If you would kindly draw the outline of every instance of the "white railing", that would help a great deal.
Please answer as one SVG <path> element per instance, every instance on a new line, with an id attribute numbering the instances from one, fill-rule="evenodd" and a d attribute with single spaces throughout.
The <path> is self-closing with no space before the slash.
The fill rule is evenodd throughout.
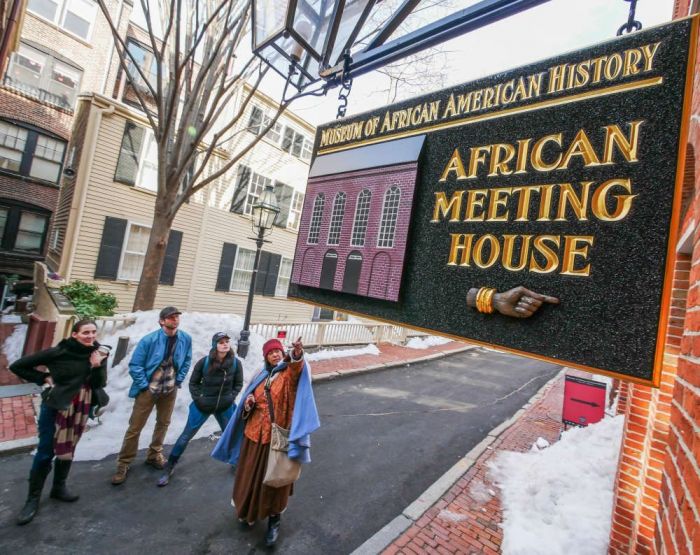
<path id="1" fill-rule="evenodd" d="M 301 336 L 305 345 L 321 347 L 322 346 L 364 344 L 385 342 L 402 343 L 406 340 L 408 329 L 390 324 L 375 324 L 356 322 L 304 322 L 290 323 L 259 323 L 251 325 L 251 331 L 261 335 L 266 338 L 278 337 L 281 332 L 285 333 L 287 341 L 292 341 Z"/>

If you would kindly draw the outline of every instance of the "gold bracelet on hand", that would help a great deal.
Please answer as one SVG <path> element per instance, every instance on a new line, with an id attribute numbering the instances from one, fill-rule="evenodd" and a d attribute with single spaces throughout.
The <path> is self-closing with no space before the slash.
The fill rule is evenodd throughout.
<path id="1" fill-rule="evenodd" d="M 493 301 L 493 297 L 497 289 L 491 288 L 483 287 L 478 290 L 476 297 L 476 307 L 478 311 L 483 313 L 490 314 L 494 312 Z"/>

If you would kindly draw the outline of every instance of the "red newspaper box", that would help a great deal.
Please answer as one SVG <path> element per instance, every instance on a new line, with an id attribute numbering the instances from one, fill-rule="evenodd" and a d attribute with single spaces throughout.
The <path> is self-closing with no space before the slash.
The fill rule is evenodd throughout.
<path id="1" fill-rule="evenodd" d="M 599 382 L 570 375 L 567 375 L 565 379 L 563 410 L 562 420 L 566 425 L 585 426 L 598 422 L 603 419 L 606 399 L 606 384 Z"/>

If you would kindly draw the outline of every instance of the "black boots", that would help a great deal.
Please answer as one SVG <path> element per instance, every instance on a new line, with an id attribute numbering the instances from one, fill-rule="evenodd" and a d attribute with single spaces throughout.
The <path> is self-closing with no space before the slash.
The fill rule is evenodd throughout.
<path id="1" fill-rule="evenodd" d="M 274 546 L 278 538 L 281 518 L 281 515 L 271 515 L 268 520 L 268 528 L 265 539 L 267 547 L 271 547 Z"/>
<path id="2" fill-rule="evenodd" d="M 16 520 L 18 525 L 23 525 L 28 523 L 34 518 L 37 513 L 42 490 L 46 479 L 51 469 L 50 461 L 48 464 L 41 466 L 39 469 L 30 471 L 29 484 L 29 489 L 27 499 Z"/>
<path id="3" fill-rule="evenodd" d="M 174 471 L 174 468 L 178 461 L 179 457 L 174 457 L 171 455 L 168 459 L 164 469 L 164 472 L 159 479 L 157 483 L 158 487 L 162 487 L 167 486 L 172 475 Z"/>
<path id="4" fill-rule="evenodd" d="M 62 460 L 56 459 L 54 465 L 54 475 L 53 486 L 50 493 L 51 498 L 66 502 L 73 502 L 79 499 L 79 495 L 74 495 L 68 492 L 66 488 L 66 480 L 70 471 L 72 461 L 68 460 Z"/>

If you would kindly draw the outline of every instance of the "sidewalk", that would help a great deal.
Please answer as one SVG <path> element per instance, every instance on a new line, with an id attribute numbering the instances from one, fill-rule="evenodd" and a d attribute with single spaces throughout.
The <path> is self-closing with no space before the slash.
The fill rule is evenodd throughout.
<path id="1" fill-rule="evenodd" d="M 504 451 L 528 451 L 540 436 L 552 443 L 557 441 L 563 428 L 561 414 L 563 400 L 564 376 L 563 371 L 549 382 L 521 409 L 510 419 L 497 427 L 478 445 L 396 518 L 356 550 L 352 555 L 381 553 L 386 555 L 461 554 L 483 554 L 494 555 L 500 553 L 503 536 L 501 528 L 502 512 L 499 489 L 488 477 L 488 463 L 498 453 Z M 566 373 L 589 377 L 588 373 L 567 369 Z"/>

